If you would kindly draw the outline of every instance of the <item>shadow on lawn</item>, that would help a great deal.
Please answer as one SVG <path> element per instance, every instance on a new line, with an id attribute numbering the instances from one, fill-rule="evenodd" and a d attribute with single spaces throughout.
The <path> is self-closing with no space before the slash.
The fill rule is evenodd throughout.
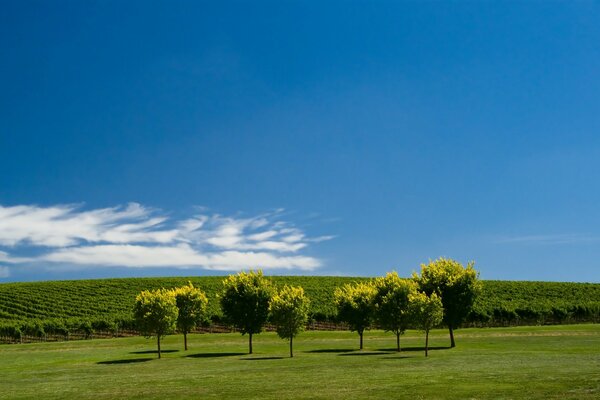
<path id="1" fill-rule="evenodd" d="M 147 350 L 143 351 L 135 351 L 129 353 L 131 354 L 157 354 L 157 350 Z M 179 350 L 161 350 L 161 353 L 170 353 L 179 352 Z"/>
<path id="2" fill-rule="evenodd" d="M 155 358 L 138 358 L 136 359 L 125 359 L 117 360 L 103 361 L 97 362 L 97 364 L 104 365 L 122 364 L 139 363 L 153 360 Z"/>
<path id="3" fill-rule="evenodd" d="M 354 352 L 337 354 L 340 356 L 366 356 L 385 355 L 389 353 L 378 351 L 374 351 L 376 352 L 370 351 L 356 351 Z"/>
<path id="4" fill-rule="evenodd" d="M 425 351 L 425 347 L 402 347 L 400 352 L 408 352 L 419 351 L 423 352 Z M 432 347 L 428 347 L 429 350 L 447 350 L 452 348 L 449 346 L 434 346 Z M 398 353 L 396 348 L 381 348 L 383 349 L 378 349 L 378 351 L 382 351 L 389 352 Z"/>
<path id="5" fill-rule="evenodd" d="M 199 353 L 187 355 L 186 357 L 193 358 L 216 358 L 220 357 L 237 356 L 241 356 L 247 354 L 247 353 L 225 352 L 221 352 L 223 353 Z"/>
<path id="6" fill-rule="evenodd" d="M 318 349 L 316 350 L 312 350 L 304 351 L 307 353 L 345 353 L 354 351 L 354 349 Z"/>
<path id="7" fill-rule="evenodd" d="M 269 360 L 283 359 L 283 357 L 279 356 L 268 356 L 264 357 L 258 357 L 246 358 L 242 358 L 242 360 L 249 361 Z"/>

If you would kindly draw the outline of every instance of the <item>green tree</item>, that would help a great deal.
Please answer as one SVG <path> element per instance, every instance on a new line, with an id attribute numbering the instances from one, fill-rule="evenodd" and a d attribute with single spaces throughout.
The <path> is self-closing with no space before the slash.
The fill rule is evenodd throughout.
<path id="1" fill-rule="evenodd" d="M 410 308 L 410 312 L 414 325 L 425 331 L 426 335 L 425 346 L 425 356 L 428 357 L 428 338 L 430 330 L 441 323 L 443 318 L 443 305 L 441 299 L 437 294 L 433 293 L 429 296 L 421 292 L 417 292 L 409 294 Z"/>
<path id="2" fill-rule="evenodd" d="M 157 337 L 158 358 L 161 358 L 161 349 L 160 342 L 161 338 L 174 330 L 177 321 L 178 313 L 175 296 L 171 290 L 161 289 L 153 291 L 142 291 L 136 298 L 134 309 L 134 316 L 136 325 L 140 332 L 148 338 L 153 336 Z"/>
<path id="3" fill-rule="evenodd" d="M 248 273 L 242 272 L 238 274 L 228 276 L 223 282 L 223 289 L 220 300 L 225 322 L 239 330 L 243 335 L 248 334 L 249 338 L 249 354 L 253 354 L 252 341 L 253 335 L 261 332 L 263 327 L 267 320 L 269 313 L 269 305 L 274 291 L 270 281 L 263 276 L 262 271 L 249 271 Z"/>
<path id="4" fill-rule="evenodd" d="M 413 280 L 400 278 L 396 272 L 392 272 L 383 277 L 377 278 L 374 283 L 375 293 L 373 301 L 375 309 L 375 317 L 378 324 L 381 328 L 387 331 L 392 332 L 396 335 L 396 349 L 400 352 L 400 336 L 408 327 L 410 323 L 409 296 L 416 292 L 416 285 Z"/>
<path id="5" fill-rule="evenodd" d="M 336 288 L 334 294 L 334 300 L 337 308 L 339 320 L 347 323 L 352 331 L 356 331 L 359 335 L 360 339 L 360 349 L 363 350 L 363 334 L 365 329 L 370 327 L 374 316 L 373 300 L 375 293 L 375 289 L 372 283 L 362 282 L 359 283 L 349 284 Z"/>
<path id="6" fill-rule="evenodd" d="M 207 307 L 208 301 L 207 297 L 203 291 L 193 286 L 191 282 L 186 286 L 173 289 L 173 294 L 175 297 L 178 310 L 177 327 L 178 331 L 182 332 L 184 337 L 184 349 L 188 351 L 187 338 L 187 334 L 194 328 L 199 325 L 207 319 Z"/>
<path id="7" fill-rule="evenodd" d="M 459 262 L 451 259 L 439 258 L 438 260 L 432 261 L 427 265 L 421 264 L 421 275 L 413 274 L 413 277 L 418 284 L 420 290 L 429 295 L 435 293 L 440 297 L 443 305 L 444 313 L 443 322 L 448 326 L 451 343 L 451 347 L 455 347 L 454 331 L 463 321 L 472 309 L 475 299 L 481 289 L 481 284 L 478 278 L 478 273 L 474 268 L 474 263 L 470 262 L 465 269 Z"/>
<path id="8" fill-rule="evenodd" d="M 289 340 L 290 352 L 290 357 L 293 357 L 293 338 L 303 331 L 308 320 L 309 300 L 305 295 L 303 287 L 291 287 L 286 285 L 272 298 L 269 309 L 271 320 L 276 327 L 277 334 L 280 338 Z"/>

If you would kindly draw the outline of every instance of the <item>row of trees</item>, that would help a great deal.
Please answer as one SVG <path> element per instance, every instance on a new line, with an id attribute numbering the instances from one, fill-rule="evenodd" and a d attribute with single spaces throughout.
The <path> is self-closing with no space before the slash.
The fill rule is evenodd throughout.
<path id="1" fill-rule="evenodd" d="M 363 332 L 374 324 L 396 335 L 397 350 L 400 351 L 400 336 L 410 326 L 422 329 L 426 334 L 425 352 L 427 356 L 429 330 L 443 322 L 449 327 L 451 346 L 455 346 L 453 331 L 466 317 L 480 288 L 478 276 L 471 263 L 465 268 L 454 260 L 441 258 L 422 266 L 420 275 L 415 274 L 409 279 L 400 278 L 395 271 L 371 282 L 348 284 L 336 289 L 334 295 L 339 320 L 346 322 L 352 331 L 359 332 L 361 350 L 363 346 Z M 279 336 L 289 341 L 290 357 L 293 357 L 293 340 L 307 325 L 309 310 L 309 300 L 301 287 L 284 286 L 279 292 L 260 271 L 229 275 L 224 281 L 219 300 L 225 322 L 248 337 L 248 353 L 253 354 L 252 341 L 254 335 L 260 333 L 268 320 L 274 325 Z M 206 320 L 206 295 L 200 290 L 190 285 L 172 290 L 162 289 L 142 292 L 137 296 L 134 314 L 140 331 L 147 336 L 157 336 L 158 354 L 160 359 L 160 338 L 176 328 L 184 335 L 185 347 L 187 351 L 187 334 L 196 326 Z"/>
<path id="2" fill-rule="evenodd" d="M 224 286 L 220 301 L 225 320 L 243 334 L 249 334 L 249 353 L 252 353 L 252 335 L 261 332 L 268 319 L 275 325 L 279 337 L 290 340 L 290 356 L 293 357 L 293 338 L 303 330 L 308 321 L 309 301 L 305 295 L 303 288 L 286 286 L 278 292 L 260 272 L 250 272 L 230 276 L 223 282 Z M 187 334 L 195 327 L 207 321 L 207 298 L 204 292 L 190 285 L 170 290 L 162 289 L 141 292 L 136 298 L 134 309 L 134 317 L 140 332 L 148 337 L 155 336 L 157 340 L 158 358 L 161 358 L 161 338 L 177 329 L 184 337 L 184 347 L 187 351 Z"/>
<path id="3" fill-rule="evenodd" d="M 157 340 L 158 358 L 161 358 L 161 350 L 160 341 L 162 337 L 174 331 L 175 328 L 184 335 L 184 347 L 187 351 L 187 335 L 192 329 L 206 321 L 207 317 L 206 309 L 208 300 L 204 292 L 190 284 L 170 290 L 162 289 L 151 291 L 142 291 L 136 298 L 134 309 L 134 317 L 140 332 L 148 337 L 155 336 Z"/>
<path id="4" fill-rule="evenodd" d="M 401 279 L 396 272 L 389 273 L 384 277 L 378 278 L 372 283 L 364 283 L 347 284 L 340 288 L 336 289 L 334 298 L 337 306 L 339 319 L 347 323 L 352 331 L 356 331 L 360 337 L 360 348 L 363 349 L 363 332 L 374 324 L 396 335 L 397 351 L 400 351 L 400 337 L 410 325 L 426 332 L 426 354 L 429 330 L 443 322 L 449 329 L 451 347 L 455 347 L 454 331 L 466 318 L 473 306 L 475 299 L 482 288 L 472 262 L 465 268 L 455 260 L 442 258 L 421 266 L 421 275 L 414 273 L 412 279 Z"/>
<path id="5" fill-rule="evenodd" d="M 349 284 L 335 291 L 335 301 L 339 311 L 339 318 L 347 323 L 352 331 L 356 331 L 359 335 L 360 341 L 359 348 L 363 350 L 363 336 L 365 329 L 369 329 L 374 322 L 386 331 L 393 332 L 396 336 L 396 350 L 400 351 L 400 337 L 410 325 L 425 330 L 426 336 L 425 354 L 428 355 L 428 337 L 430 329 L 440 324 L 443 317 L 443 307 L 440 297 L 435 293 L 428 295 L 417 290 L 417 286 L 414 281 L 400 278 L 396 272 L 387 273 L 386 277 L 378 278 L 373 284 L 368 283 Z"/>

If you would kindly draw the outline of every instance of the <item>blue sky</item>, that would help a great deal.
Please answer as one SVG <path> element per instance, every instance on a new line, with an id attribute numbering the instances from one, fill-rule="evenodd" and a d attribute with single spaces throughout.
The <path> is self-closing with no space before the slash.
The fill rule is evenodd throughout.
<path id="1" fill-rule="evenodd" d="M 464 262 L 474 259 L 483 279 L 600 281 L 600 7 L 598 3 L 410 2 L 17 2 L 4 2 L 0 19 L 0 281 L 126 276 L 225 274 L 246 267 L 263 267 L 267 273 L 372 276 L 395 270 L 406 276 L 430 259 L 445 256 Z"/>

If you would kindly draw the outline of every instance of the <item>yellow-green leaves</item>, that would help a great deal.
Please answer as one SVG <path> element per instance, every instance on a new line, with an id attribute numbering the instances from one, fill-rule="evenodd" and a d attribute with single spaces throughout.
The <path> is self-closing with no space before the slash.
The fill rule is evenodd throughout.
<path id="1" fill-rule="evenodd" d="M 400 336 L 408 327 L 410 323 L 409 296 L 417 291 L 415 280 L 400 278 L 395 271 L 388 274 L 384 277 L 377 278 L 374 283 L 375 293 L 373 300 L 376 320 L 379 326 L 385 330 L 395 333 L 397 338 L 397 351 L 400 351 Z"/>
<path id="2" fill-rule="evenodd" d="M 252 353 L 252 334 L 261 332 L 263 327 L 267 320 L 268 316 L 269 304 L 274 290 L 271 282 L 264 277 L 261 271 L 250 271 L 228 276 L 223 282 L 223 290 L 220 299 L 225 321 L 236 328 L 243 334 L 249 334 L 249 353 Z"/>
<path id="3" fill-rule="evenodd" d="M 290 340 L 290 357 L 293 357 L 292 340 L 299 333 L 303 331 L 308 320 L 309 304 L 309 299 L 305 296 L 303 287 L 291 287 L 286 285 L 276 294 L 272 298 L 269 308 L 271 321 L 272 321 L 280 338 Z"/>
<path id="4" fill-rule="evenodd" d="M 207 297 L 203 291 L 195 287 L 190 283 L 187 284 L 189 285 L 173 289 L 172 293 L 176 300 L 176 303 L 179 313 L 177 320 L 177 328 L 184 336 L 184 347 L 187 351 L 187 334 L 194 328 L 199 325 L 207 319 L 207 307 L 208 301 Z"/>
<path id="5" fill-rule="evenodd" d="M 444 313 L 443 321 L 449 328 L 451 343 L 451 348 L 455 346 L 453 331 L 454 328 L 458 327 L 472 309 L 475 299 L 481 289 L 481 284 L 478 279 L 478 272 L 474 269 L 474 265 L 471 261 L 465 269 L 459 262 L 451 259 L 441 258 L 421 267 L 421 276 L 414 274 L 413 276 L 419 285 L 419 289 L 429 295 L 434 293 L 440 297 L 443 305 Z"/>
<path id="6" fill-rule="evenodd" d="M 161 289 L 153 291 L 143 291 L 136 297 L 136 301 L 134 307 L 134 317 L 139 330 L 143 334 L 147 337 L 156 336 L 158 347 L 158 357 L 161 358 L 160 342 L 160 338 L 174 330 L 178 315 L 178 310 L 175 297 L 171 290 Z"/>
<path id="7" fill-rule="evenodd" d="M 348 284 L 336 289 L 334 293 L 334 299 L 338 312 L 338 319 L 347 323 L 351 330 L 358 332 L 360 339 L 360 349 L 363 349 L 363 334 L 364 330 L 370 327 L 374 316 L 373 299 L 376 293 L 376 291 L 372 283 L 368 283 L 360 282 L 361 283 Z"/>
<path id="8" fill-rule="evenodd" d="M 414 292 L 409 296 L 410 306 L 410 310 L 415 326 L 425 331 L 428 331 L 441 323 L 443 316 L 443 306 L 440 297 L 434 293 L 429 296 L 421 292 Z"/>
<path id="9" fill-rule="evenodd" d="M 286 285 L 272 298 L 269 309 L 272 323 L 276 326 L 278 335 L 284 339 L 289 339 L 296 336 L 299 333 L 303 331 L 308 320 L 309 300 L 305 295 L 302 287 L 291 287 Z"/>
<path id="10" fill-rule="evenodd" d="M 134 307 L 134 315 L 140 332 L 147 336 L 162 336 L 173 331 L 178 315 L 178 311 L 175 298 L 171 290 L 161 289 L 151 291 L 143 291 L 136 297 L 136 301 Z"/>

